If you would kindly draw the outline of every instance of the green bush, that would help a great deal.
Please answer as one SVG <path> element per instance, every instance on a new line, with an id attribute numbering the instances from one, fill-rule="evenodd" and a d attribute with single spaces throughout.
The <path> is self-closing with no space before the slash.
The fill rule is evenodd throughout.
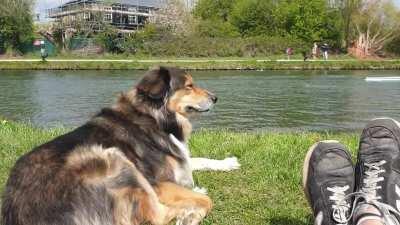
<path id="1" fill-rule="evenodd" d="M 137 54 L 147 56 L 163 56 L 186 57 L 246 57 L 267 56 L 279 54 L 284 54 L 286 47 L 291 47 L 300 53 L 304 48 L 305 44 L 301 41 L 287 38 L 275 37 L 267 37 L 263 36 L 243 38 L 220 38 L 210 37 L 190 36 L 184 37 L 174 36 L 170 36 L 160 40 L 154 40 L 144 41 L 141 46 L 137 50 Z"/>
<path id="2" fill-rule="evenodd" d="M 305 44 L 300 40 L 293 38 L 272 37 L 268 36 L 240 37 L 236 36 L 233 31 L 230 35 L 218 35 L 212 36 L 196 31 L 187 35 L 180 35 L 170 32 L 166 29 L 153 26 L 147 26 L 142 32 L 138 32 L 125 39 L 124 45 L 125 52 L 132 53 L 142 56 L 171 57 L 250 57 L 275 55 L 284 53 L 287 47 L 292 47 L 299 53 L 305 48 Z M 133 47 L 136 51 L 131 51 Z"/>
<path id="3" fill-rule="evenodd" d="M 385 49 L 386 51 L 395 55 L 396 55 L 400 56 L 400 35 L 398 36 L 390 42 L 387 45 Z"/>
<path id="4" fill-rule="evenodd" d="M 96 36 L 96 37 L 98 44 L 99 44 L 103 47 L 106 52 L 117 53 L 121 53 L 125 51 L 121 48 L 122 42 L 123 44 L 123 39 L 119 38 L 118 32 L 112 29 L 107 29 L 100 33 Z"/>
<path id="5" fill-rule="evenodd" d="M 196 27 L 196 32 L 197 32 L 199 36 L 206 37 L 236 37 L 240 36 L 240 34 L 236 27 L 234 26 L 230 23 L 215 19 L 208 19 L 200 22 Z"/>
<path id="6" fill-rule="evenodd" d="M 186 36 L 174 34 L 165 29 L 156 27 L 149 25 L 144 30 L 120 37 L 115 32 L 98 34 L 98 39 L 106 50 L 113 53 L 119 53 L 134 54 L 140 56 L 171 57 L 246 57 L 267 56 L 280 54 L 284 54 L 286 48 L 290 47 L 294 49 L 296 53 L 300 54 L 305 49 L 310 47 L 300 40 L 294 38 L 272 37 L 266 36 L 244 37 L 212 37 L 205 35 L 200 35 L 196 32 Z"/>
<path id="7" fill-rule="evenodd" d="M 3 39 L 1 32 L 0 35 L 0 54 L 4 54 L 6 50 L 5 46 L 5 42 L 4 37 Z"/>

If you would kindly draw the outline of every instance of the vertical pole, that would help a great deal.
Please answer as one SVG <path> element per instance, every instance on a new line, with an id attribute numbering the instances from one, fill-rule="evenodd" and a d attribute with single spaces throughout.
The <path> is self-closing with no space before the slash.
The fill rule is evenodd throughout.
<path id="1" fill-rule="evenodd" d="M 61 16 L 60 19 L 61 28 L 61 32 L 62 50 L 65 51 L 65 38 L 64 29 L 63 16 Z M 63 5 L 63 0 L 60 0 L 61 6 L 60 4 L 61 12 L 62 13 L 64 12 Z"/>

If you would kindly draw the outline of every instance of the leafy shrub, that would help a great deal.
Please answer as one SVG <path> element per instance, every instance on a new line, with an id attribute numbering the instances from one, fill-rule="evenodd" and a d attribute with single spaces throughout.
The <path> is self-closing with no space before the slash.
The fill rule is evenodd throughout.
<path id="1" fill-rule="evenodd" d="M 301 41 L 292 39 L 277 37 L 267 37 L 263 36 L 243 38 L 238 37 L 234 38 L 203 37 L 199 36 L 185 36 L 187 37 L 170 35 L 158 40 L 144 40 L 137 50 L 137 55 L 152 56 L 162 56 L 185 57 L 247 57 L 266 56 L 280 54 L 284 53 L 287 47 L 291 47 L 299 51 L 304 49 L 304 43 Z"/>
<path id="2" fill-rule="evenodd" d="M 390 42 L 387 45 L 385 49 L 386 51 L 395 55 L 396 55 L 400 56 L 400 34 L 399 36 L 395 38 Z"/>

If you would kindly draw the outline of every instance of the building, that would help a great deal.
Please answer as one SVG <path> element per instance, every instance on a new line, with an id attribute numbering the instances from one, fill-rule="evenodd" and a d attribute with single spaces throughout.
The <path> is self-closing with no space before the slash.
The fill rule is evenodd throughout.
<path id="1" fill-rule="evenodd" d="M 187 8 L 190 10 L 193 10 L 196 5 L 198 1 L 199 0 L 182 0 Z"/>
<path id="2" fill-rule="evenodd" d="M 53 19 L 57 22 L 61 23 L 64 29 L 72 28 L 76 28 L 79 22 L 82 27 L 82 24 L 91 30 L 102 30 L 104 24 L 109 24 L 124 32 L 131 32 L 144 26 L 147 21 L 151 20 L 157 10 L 161 7 L 161 2 L 164 0 L 69 0 L 62 4 L 58 7 L 47 10 L 48 17 Z"/>

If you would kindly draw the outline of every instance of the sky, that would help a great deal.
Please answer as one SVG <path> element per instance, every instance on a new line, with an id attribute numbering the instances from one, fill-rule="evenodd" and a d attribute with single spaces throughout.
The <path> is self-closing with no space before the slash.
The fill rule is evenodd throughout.
<path id="1" fill-rule="evenodd" d="M 37 3 L 35 8 L 37 13 L 38 12 L 39 12 L 43 11 L 48 8 L 51 8 L 60 4 L 61 4 L 61 0 L 36 0 Z"/>
<path id="2" fill-rule="evenodd" d="M 46 13 L 46 9 L 52 8 L 57 6 L 60 5 L 62 0 L 41 0 L 36 0 L 37 4 L 36 2 L 35 11 L 36 13 L 40 13 L 41 20 L 45 20 L 44 18 Z M 63 0 L 63 1 L 67 1 L 65 0 Z"/>

